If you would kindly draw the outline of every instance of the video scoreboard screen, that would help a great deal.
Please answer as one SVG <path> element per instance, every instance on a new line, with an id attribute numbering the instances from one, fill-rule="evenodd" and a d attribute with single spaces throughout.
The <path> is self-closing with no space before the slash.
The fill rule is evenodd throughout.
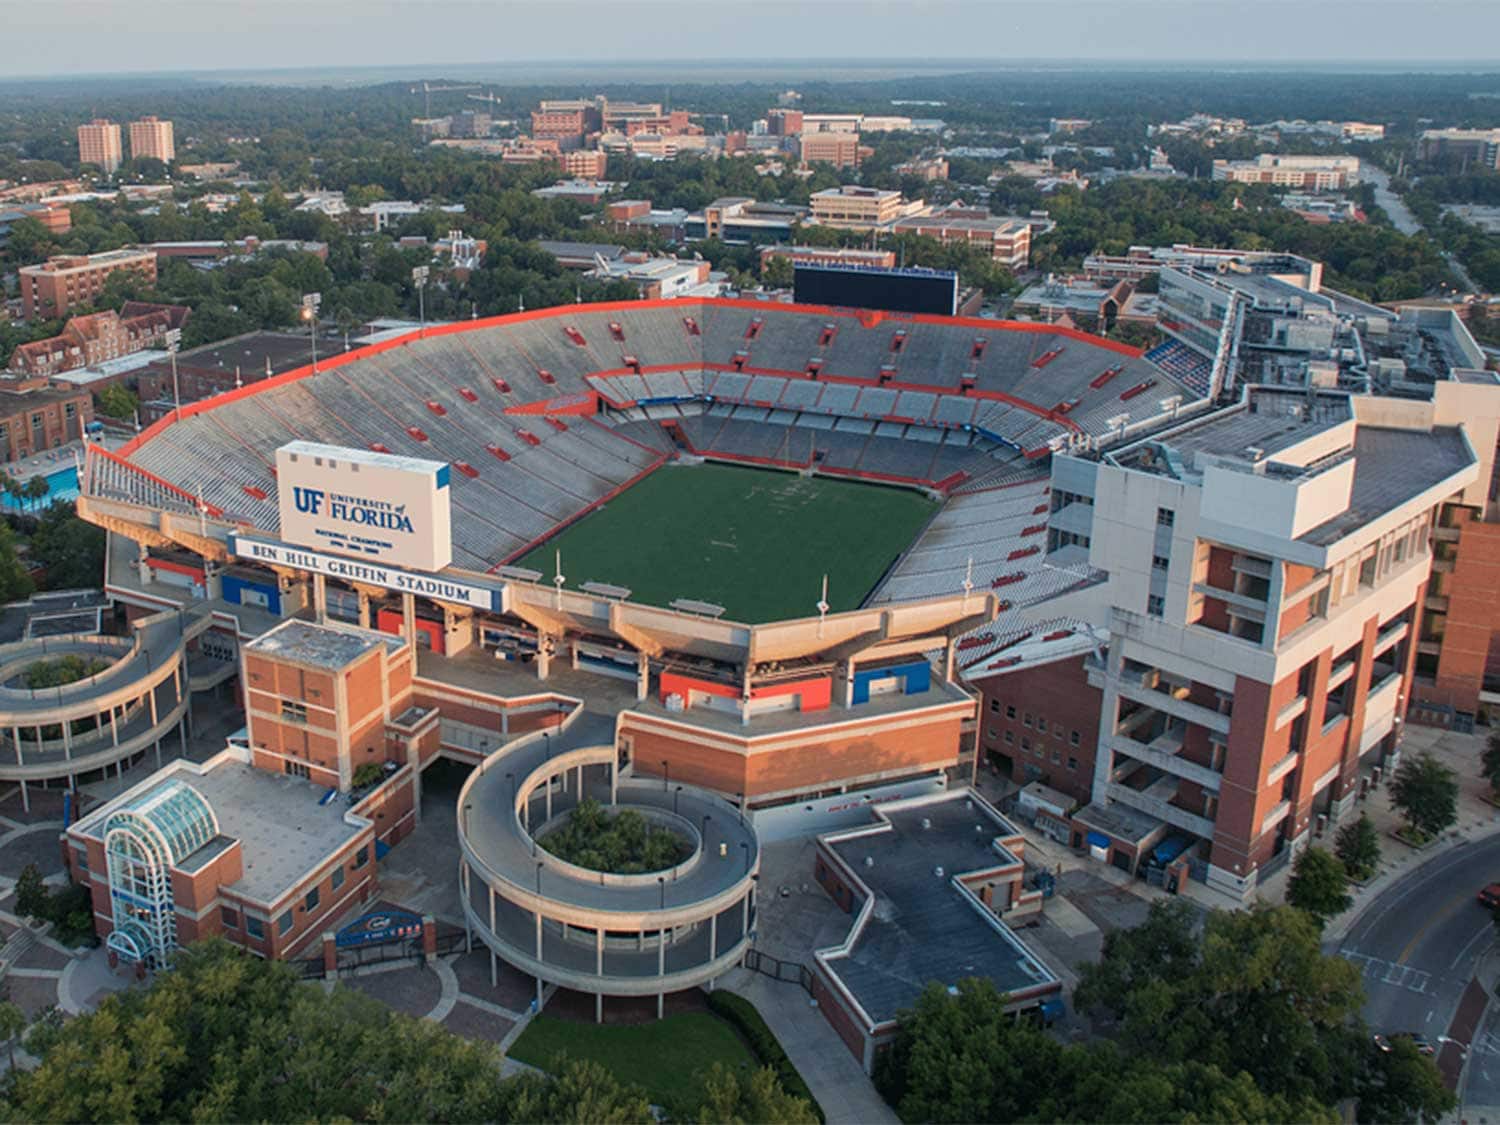
<path id="1" fill-rule="evenodd" d="M 797 303 L 952 316 L 956 314 L 958 298 L 958 276 L 956 272 L 910 268 L 886 268 L 839 264 L 799 264 L 794 265 L 794 297 Z"/>

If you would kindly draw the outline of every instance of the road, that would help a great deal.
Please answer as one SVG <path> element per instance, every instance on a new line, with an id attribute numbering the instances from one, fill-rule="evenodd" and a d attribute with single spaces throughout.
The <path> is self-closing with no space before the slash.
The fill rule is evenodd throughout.
<path id="1" fill-rule="evenodd" d="M 1477 1067 L 1471 1068 L 1470 1085 L 1480 1082 L 1494 1086 L 1493 1091 L 1465 1090 L 1465 1100 L 1475 1104 L 1500 1104 L 1500 1040 L 1488 1039 L 1480 1032 L 1500 1029 L 1477 1026 L 1483 1010 L 1483 993 L 1467 992 L 1479 961 L 1497 939 L 1491 914 L 1474 900 L 1480 886 L 1500 878 L 1500 838 L 1499 834 L 1442 851 L 1394 883 L 1363 910 L 1337 947 L 1338 953 L 1362 968 L 1367 998 L 1363 1014 L 1373 1031 L 1417 1031 L 1436 1043 L 1446 1036 L 1459 1042 L 1444 1044 L 1438 1062 L 1451 1083 L 1455 1081 L 1465 1052 L 1472 1040 L 1495 1045 L 1494 1084 Z"/>
<path id="2" fill-rule="evenodd" d="M 1376 202 L 1387 215 L 1397 230 L 1406 235 L 1415 235 L 1421 231 L 1421 225 L 1399 196 L 1390 190 L 1390 179 L 1387 173 L 1369 163 L 1364 163 L 1361 168 L 1361 175 L 1370 182 L 1374 190 Z"/>

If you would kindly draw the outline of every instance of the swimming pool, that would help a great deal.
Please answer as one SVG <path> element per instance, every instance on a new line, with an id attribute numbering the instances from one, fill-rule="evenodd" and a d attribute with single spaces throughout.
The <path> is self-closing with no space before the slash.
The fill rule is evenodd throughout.
<path id="1" fill-rule="evenodd" d="M 78 479 L 78 470 L 75 464 L 44 475 L 49 487 L 48 493 L 42 498 L 36 501 L 18 500 L 8 494 L 0 493 L 0 507 L 12 510 L 39 512 L 57 501 L 71 502 L 76 500 L 79 494 Z M 29 480 L 30 476 L 22 476 L 21 481 Z"/>

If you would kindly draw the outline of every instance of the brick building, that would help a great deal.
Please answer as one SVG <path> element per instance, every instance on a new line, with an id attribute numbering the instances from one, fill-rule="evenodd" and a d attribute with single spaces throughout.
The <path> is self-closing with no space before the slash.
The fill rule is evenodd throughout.
<path id="1" fill-rule="evenodd" d="M 173 122 L 158 119 L 154 116 L 147 116 L 129 124 L 130 151 L 132 159 L 152 158 L 169 165 L 175 158 Z"/>
<path id="2" fill-rule="evenodd" d="M 45 378 L 33 377 L 0 377 L 0 461 L 13 461 L 84 438 L 87 426 L 93 419 L 92 395 L 84 390 L 50 386 Z"/>
<path id="3" fill-rule="evenodd" d="M 24 318 L 31 320 L 63 316 L 76 307 L 90 304 L 99 296 L 109 275 L 117 271 L 136 273 L 147 285 L 154 284 L 157 275 L 156 254 L 150 250 L 122 249 L 97 254 L 60 256 L 41 264 L 23 267 L 18 270 Z"/>
<path id="4" fill-rule="evenodd" d="M 80 164 L 98 166 L 105 174 L 113 174 L 123 161 L 120 126 L 104 119 L 95 119 L 89 123 L 79 126 L 77 130 Z"/>
<path id="5" fill-rule="evenodd" d="M 71 318 L 58 336 L 17 346 L 9 364 L 11 370 L 22 374 L 48 376 L 97 364 L 161 345 L 168 330 L 181 328 L 191 311 L 185 306 L 156 305 L 140 302 L 127 302 L 118 313 L 113 310 Z"/>
<path id="6" fill-rule="evenodd" d="M 73 876 L 91 887 L 97 929 L 117 957 L 158 966 L 177 944 L 219 935 L 266 957 L 304 957 L 335 918 L 373 893 L 376 857 L 416 827 L 421 768 L 437 751 L 437 713 L 411 704 L 413 647 L 375 632 L 292 620 L 270 631 L 241 649 L 249 745 L 231 747 L 202 765 L 178 760 L 70 827 L 66 854 Z"/>
<path id="7" fill-rule="evenodd" d="M 892 232 L 914 234 L 934 238 L 945 244 L 967 245 L 978 249 L 1015 272 L 1027 267 L 1029 261 L 1030 225 L 1023 220 L 991 215 L 983 209 L 951 205 L 933 212 L 899 219 L 892 224 Z"/>
<path id="8" fill-rule="evenodd" d="M 863 157 L 869 150 L 862 148 L 859 133 L 831 132 L 803 133 L 799 140 L 801 157 L 803 164 L 827 163 L 837 168 L 858 167 Z"/>

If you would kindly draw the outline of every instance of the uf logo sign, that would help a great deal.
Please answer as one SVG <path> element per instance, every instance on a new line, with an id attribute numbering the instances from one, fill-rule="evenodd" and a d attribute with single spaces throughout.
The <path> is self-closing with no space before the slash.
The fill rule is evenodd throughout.
<path id="1" fill-rule="evenodd" d="M 300 487 L 294 487 L 294 504 L 297 511 L 306 514 L 316 516 L 320 512 L 324 497 L 323 490 Z"/>

